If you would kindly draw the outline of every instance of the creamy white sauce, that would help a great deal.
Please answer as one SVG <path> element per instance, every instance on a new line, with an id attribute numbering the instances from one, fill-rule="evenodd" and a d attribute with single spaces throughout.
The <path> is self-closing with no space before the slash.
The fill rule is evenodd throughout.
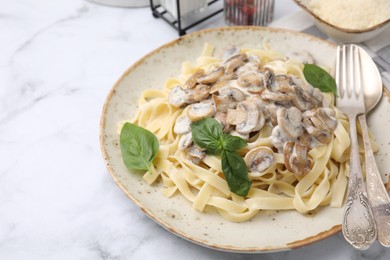
<path id="1" fill-rule="evenodd" d="M 390 18 L 390 0 L 312 0 L 308 7 L 317 15 L 329 23 L 345 29 L 367 29 L 383 22 Z"/>

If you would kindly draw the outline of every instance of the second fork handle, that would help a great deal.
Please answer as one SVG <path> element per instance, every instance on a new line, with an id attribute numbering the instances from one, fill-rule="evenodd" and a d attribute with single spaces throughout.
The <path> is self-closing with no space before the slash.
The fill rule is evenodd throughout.
<path id="1" fill-rule="evenodd" d="M 390 199 L 382 181 L 373 153 L 368 132 L 365 113 L 358 117 L 360 122 L 365 150 L 366 179 L 366 184 L 367 188 L 368 198 L 372 208 L 378 232 L 378 240 L 383 246 L 390 247 Z"/>
<path id="2" fill-rule="evenodd" d="M 367 249 L 376 240 L 377 236 L 376 226 L 375 223 L 370 205 L 368 201 L 367 194 L 363 180 L 358 147 L 356 125 L 356 114 L 354 115 L 349 114 L 351 145 L 350 164 L 350 168 L 348 186 L 346 202 L 345 201 L 344 215 L 342 225 L 342 231 L 346 240 L 357 249 Z"/>

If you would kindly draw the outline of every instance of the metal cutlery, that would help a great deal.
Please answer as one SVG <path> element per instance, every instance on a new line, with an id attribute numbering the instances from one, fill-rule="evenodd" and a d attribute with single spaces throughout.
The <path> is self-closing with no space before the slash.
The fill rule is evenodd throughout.
<path id="1" fill-rule="evenodd" d="M 338 87 L 337 107 L 349 117 L 351 143 L 350 168 L 347 194 L 342 225 L 342 231 L 345 238 L 351 245 L 358 249 L 367 249 L 376 240 L 377 236 L 376 226 L 368 199 L 365 185 L 363 180 L 358 147 L 356 125 L 356 117 L 361 114 L 365 113 L 365 107 L 363 89 L 361 78 L 361 63 L 359 47 L 350 43 L 349 45 L 338 46 L 337 50 L 336 69 L 336 80 Z"/>
<path id="2" fill-rule="evenodd" d="M 390 199 L 381 178 L 372 150 L 367 126 L 365 113 L 358 116 L 361 127 L 365 151 L 366 183 L 368 197 L 373 213 L 377 228 L 378 240 L 383 246 L 390 247 Z M 362 80 L 365 99 L 365 112 L 367 113 L 375 107 L 381 98 L 383 87 L 381 77 L 377 67 L 369 55 L 360 46 L 359 49 L 362 67 L 362 71 L 364 71 L 364 76 Z"/>

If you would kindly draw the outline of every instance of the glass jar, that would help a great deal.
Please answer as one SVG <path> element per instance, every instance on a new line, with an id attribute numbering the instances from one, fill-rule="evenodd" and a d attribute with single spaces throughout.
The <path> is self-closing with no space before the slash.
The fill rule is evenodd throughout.
<path id="1" fill-rule="evenodd" d="M 274 12 L 274 0 L 224 0 L 224 8 L 225 22 L 229 25 L 247 25 L 266 26 L 272 21 Z"/>

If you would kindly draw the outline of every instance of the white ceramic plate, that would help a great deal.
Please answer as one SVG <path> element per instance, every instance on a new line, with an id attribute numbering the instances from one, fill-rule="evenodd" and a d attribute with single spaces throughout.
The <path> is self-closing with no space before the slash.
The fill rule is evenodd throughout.
<path id="1" fill-rule="evenodd" d="M 339 208 L 323 207 L 317 210 L 312 214 L 302 214 L 295 211 L 263 211 L 251 220 L 243 223 L 232 223 L 225 220 L 216 212 L 212 211 L 204 213 L 200 213 L 192 208 L 190 203 L 184 197 L 177 195 L 170 199 L 163 196 L 161 192 L 161 183 L 151 186 L 145 183 L 141 174 L 133 173 L 126 169 L 123 163 L 119 146 L 118 123 L 122 121 L 133 117 L 137 108 L 137 100 L 143 90 L 150 88 L 162 88 L 166 79 L 179 74 L 182 61 L 193 61 L 200 55 L 205 41 L 217 47 L 216 53 L 229 46 L 236 46 L 256 48 L 262 48 L 263 42 L 267 41 L 274 50 L 284 53 L 305 50 L 311 52 L 318 64 L 333 67 L 335 59 L 335 46 L 327 42 L 304 34 L 283 30 L 266 28 L 246 27 L 231 27 L 229 28 L 214 29 L 193 33 L 169 43 L 151 52 L 128 69 L 115 84 L 108 96 L 104 106 L 101 121 L 101 148 L 108 170 L 118 185 L 137 206 L 147 215 L 162 226 L 173 233 L 198 244 L 212 248 L 222 250 L 240 252 L 264 252 L 285 250 L 297 248 L 325 238 L 339 231 L 343 210 Z M 370 119 L 371 127 L 379 140 L 381 151 L 378 158 L 382 172 L 390 168 L 389 160 L 384 159 L 387 154 L 390 138 L 378 129 L 390 129 L 390 107 L 385 97 Z"/>

